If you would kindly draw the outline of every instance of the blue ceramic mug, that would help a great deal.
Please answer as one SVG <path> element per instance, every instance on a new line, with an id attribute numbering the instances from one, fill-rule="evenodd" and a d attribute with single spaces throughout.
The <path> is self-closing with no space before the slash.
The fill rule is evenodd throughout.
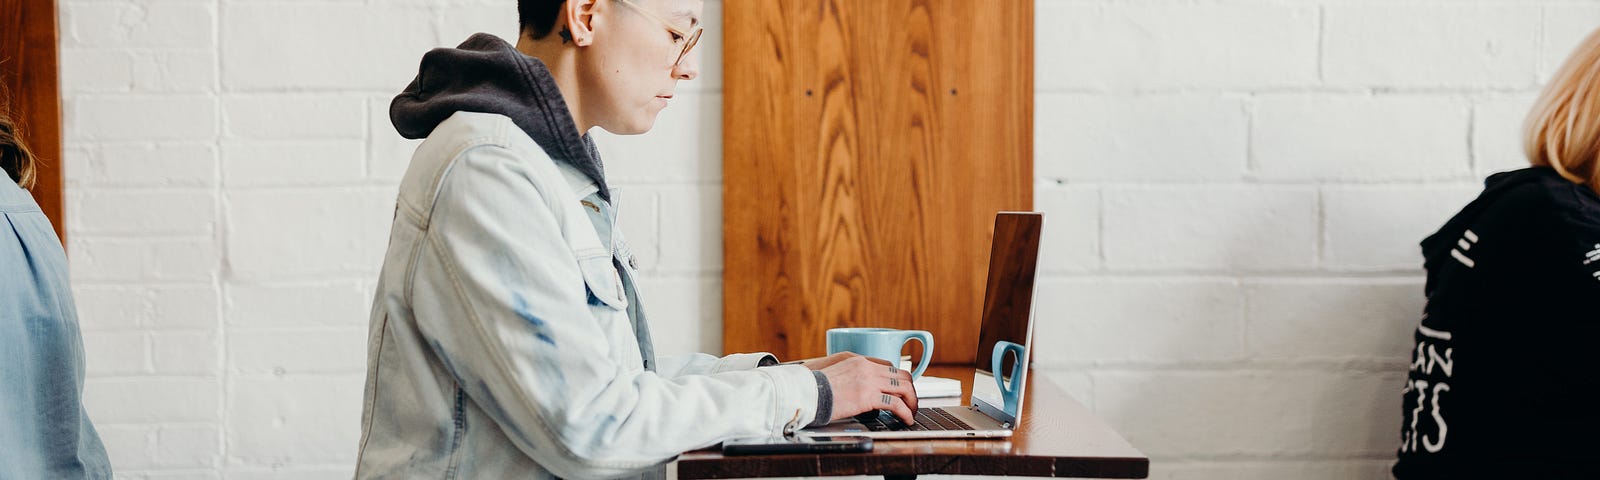
<path id="1" fill-rule="evenodd" d="M 995 344 L 991 358 L 991 370 L 995 375 L 995 381 L 1002 395 L 1005 411 L 1014 417 L 1019 414 L 1018 409 L 1021 398 L 1021 388 L 1024 372 L 1023 367 L 1026 350 L 1022 345 L 1007 341 L 1000 341 Z M 1002 372 L 1003 362 L 1008 353 L 1016 355 L 1010 372 Z"/>
<path id="2" fill-rule="evenodd" d="M 917 330 L 901 330 L 889 328 L 836 328 L 828 330 L 826 335 L 827 353 L 832 354 L 847 351 L 888 361 L 898 367 L 902 351 L 908 341 L 917 340 L 923 344 L 922 357 L 911 374 L 914 379 L 919 378 L 930 363 L 934 347 L 933 335 L 929 332 Z"/>

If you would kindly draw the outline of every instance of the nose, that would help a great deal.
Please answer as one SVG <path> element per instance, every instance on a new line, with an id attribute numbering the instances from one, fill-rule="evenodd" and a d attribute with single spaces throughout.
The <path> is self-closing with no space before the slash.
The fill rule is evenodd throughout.
<path id="1" fill-rule="evenodd" d="M 693 80 L 697 78 L 699 73 L 699 56 L 698 51 L 691 50 L 673 69 L 672 72 L 673 77 L 679 80 Z"/>

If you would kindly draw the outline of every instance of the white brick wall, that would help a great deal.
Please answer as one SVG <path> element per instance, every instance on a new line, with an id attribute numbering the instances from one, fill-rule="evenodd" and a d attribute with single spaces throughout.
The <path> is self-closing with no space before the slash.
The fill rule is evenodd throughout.
<path id="1" fill-rule="evenodd" d="M 1600 23 L 1600 6 L 1576 0 L 1277 0 L 1195 1 L 1036 0 L 1036 206 L 1050 214 L 1040 300 L 1039 377 L 1062 384 L 1153 457 L 1153 478 L 1368 478 L 1384 476 L 1394 443 L 1407 334 L 1421 305 L 1418 241 L 1475 194 L 1482 176 L 1521 165 L 1519 128 L 1533 97 L 1576 41 Z M 385 242 L 394 189 L 416 142 L 400 139 L 386 119 L 389 96 L 408 82 L 425 49 L 456 44 L 471 32 L 514 33 L 512 0 L 347 0 L 322 2 L 222 0 L 64 0 L 61 13 L 70 253 L 89 363 L 87 402 L 122 479 L 346 479 L 356 448 L 367 311 Z M 709 0 L 701 80 L 689 83 L 646 137 L 596 135 L 622 199 L 624 224 L 645 271 L 643 283 L 661 351 L 720 351 L 721 0 Z"/>

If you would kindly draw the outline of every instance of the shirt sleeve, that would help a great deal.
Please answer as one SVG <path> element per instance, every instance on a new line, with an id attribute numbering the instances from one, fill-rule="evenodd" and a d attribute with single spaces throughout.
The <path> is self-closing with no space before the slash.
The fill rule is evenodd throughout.
<path id="1" fill-rule="evenodd" d="M 812 374 L 803 366 L 739 369 L 696 375 L 668 376 L 627 367 L 612 359 L 607 334 L 591 310 L 580 263 L 562 233 L 556 204 L 539 191 L 530 167 L 506 148 L 488 146 L 465 151 L 442 180 L 427 232 L 417 254 L 410 295 L 419 312 L 445 312 L 416 319 L 419 331 L 468 397 L 496 422 L 520 451 L 562 478 L 591 478 L 629 475 L 665 462 L 682 452 L 711 445 L 733 436 L 779 435 L 797 419 L 815 416 L 816 388 Z M 689 361 L 717 371 L 717 362 Z"/>
<path id="2" fill-rule="evenodd" d="M 702 353 L 661 356 L 657 362 L 657 371 L 664 377 L 675 378 L 687 375 L 696 375 L 747 370 L 777 364 L 777 358 L 769 353 L 748 353 L 732 354 L 722 357 L 717 357 Z"/>

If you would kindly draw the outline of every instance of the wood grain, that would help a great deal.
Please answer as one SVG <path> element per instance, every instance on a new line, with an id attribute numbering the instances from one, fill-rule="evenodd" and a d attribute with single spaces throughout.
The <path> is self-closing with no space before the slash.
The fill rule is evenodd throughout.
<path id="1" fill-rule="evenodd" d="M 63 201 L 63 183 L 61 105 L 58 74 L 57 19 L 55 0 L 6 0 L 0 3 L 0 78 L 10 95 L 9 108 L 23 139 L 38 158 L 37 182 L 30 192 L 49 218 L 62 242 L 66 243 Z M 0 108 L 6 108 L 5 101 L 0 98 Z"/>
<path id="2" fill-rule="evenodd" d="M 967 0 L 743 0 L 724 4 L 725 45 L 724 162 L 724 350 L 729 351 L 770 351 L 786 359 L 822 355 L 825 329 L 844 326 L 878 326 L 928 330 L 936 334 L 935 363 L 965 363 L 973 361 L 994 213 L 1003 210 L 1030 210 L 1032 199 L 1032 67 L 1033 5 L 1032 1 L 974 2 Z"/>
<path id="3" fill-rule="evenodd" d="M 1099 478 L 1144 478 L 1148 476 L 1149 460 L 1089 410 L 1048 381 L 1037 381 L 1042 377 L 1032 376 L 1025 394 L 1022 423 L 1010 439 L 964 440 L 877 440 L 871 453 L 855 454 L 815 454 L 740 456 L 724 457 L 717 448 L 686 453 L 678 459 L 678 477 L 684 479 L 862 475 L 905 475 L 940 474 Z M 963 399 L 970 394 L 973 371 L 971 367 L 933 366 L 926 374 L 962 380 Z"/>

